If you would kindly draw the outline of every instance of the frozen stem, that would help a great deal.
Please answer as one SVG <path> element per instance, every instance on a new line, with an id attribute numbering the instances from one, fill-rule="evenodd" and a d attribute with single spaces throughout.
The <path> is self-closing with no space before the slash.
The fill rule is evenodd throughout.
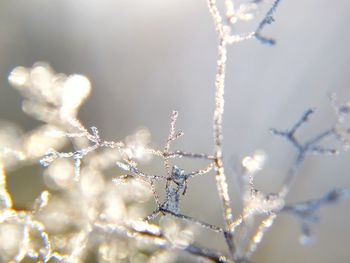
<path id="1" fill-rule="evenodd" d="M 291 167 L 288 172 L 279 195 L 284 198 L 288 193 L 292 184 L 293 183 L 298 172 L 300 167 L 304 161 L 307 154 L 336 154 L 339 152 L 334 149 L 327 149 L 319 145 L 323 140 L 332 136 L 337 136 L 336 131 L 334 126 L 318 134 L 314 137 L 303 143 L 298 140 L 295 136 L 295 134 L 303 124 L 307 122 L 311 114 L 313 114 L 315 110 L 313 109 L 308 109 L 302 116 L 292 127 L 292 128 L 286 131 L 280 131 L 275 129 L 271 129 L 271 132 L 274 134 L 282 137 L 292 144 L 292 145 L 297 151 L 297 155 Z"/>
<path id="2" fill-rule="evenodd" d="M 224 170 L 223 161 L 222 144 L 223 138 L 222 125 L 224 109 L 224 96 L 225 74 L 227 55 L 227 40 L 226 42 L 227 35 L 225 31 L 224 25 L 215 0 L 209 0 L 208 2 L 209 10 L 214 21 L 215 28 L 218 36 L 218 47 L 217 68 L 215 80 L 215 107 L 213 119 L 214 141 L 214 154 L 215 158 L 214 162 L 214 166 L 216 173 L 216 183 L 224 214 L 225 227 L 230 232 L 234 222 L 228 191 L 228 186 Z M 230 250 L 232 256 L 234 253 L 234 248 L 232 236 L 229 234 L 226 239 L 227 244 Z"/>
<path id="3" fill-rule="evenodd" d="M 274 22 L 275 20 L 273 17 L 273 15 L 277 9 L 279 4 L 280 4 L 281 0 L 275 0 L 275 1 L 271 7 L 268 11 L 263 19 L 258 26 L 258 27 L 256 30 L 254 35 L 256 39 L 260 41 L 261 43 L 269 45 L 273 45 L 275 44 L 275 40 L 271 38 L 263 36 L 261 33 L 266 26 Z"/>
<path id="4" fill-rule="evenodd" d="M 285 212 L 290 214 L 294 216 L 300 220 L 301 225 L 302 235 L 300 241 L 305 244 L 312 239 L 311 224 L 317 223 L 319 219 L 318 212 L 323 206 L 332 204 L 337 203 L 341 201 L 350 197 L 350 190 L 346 189 L 333 189 L 323 195 L 319 198 L 297 203 L 296 204 L 286 205 L 280 212 Z"/>
<path id="5" fill-rule="evenodd" d="M 302 116 L 290 129 L 286 131 L 282 131 L 274 129 L 271 129 L 271 132 L 276 135 L 280 136 L 287 140 L 297 150 L 297 154 L 292 165 L 288 171 L 287 175 L 283 182 L 282 187 L 278 195 L 280 198 L 284 199 L 289 192 L 292 185 L 305 159 L 306 155 L 311 154 L 335 154 L 338 152 L 333 149 L 326 149 L 319 145 L 323 140 L 331 136 L 336 136 L 335 128 L 333 127 L 325 131 L 320 133 L 302 144 L 295 136 L 295 134 L 299 129 L 302 125 L 308 121 L 310 116 L 314 113 L 315 109 L 308 109 Z M 259 226 L 250 243 L 245 257 L 249 259 L 261 241 L 264 235 L 268 230 L 274 222 L 277 216 L 276 211 L 272 213 L 265 219 L 262 222 Z"/>

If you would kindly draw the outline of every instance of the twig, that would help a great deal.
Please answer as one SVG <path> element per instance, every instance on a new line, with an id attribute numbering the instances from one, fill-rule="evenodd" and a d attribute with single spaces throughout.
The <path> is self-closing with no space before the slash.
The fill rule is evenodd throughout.
<path id="1" fill-rule="evenodd" d="M 332 149 L 325 149 L 318 145 L 321 141 L 330 136 L 335 135 L 335 130 L 333 127 L 315 136 L 315 137 L 304 143 L 299 142 L 299 141 L 295 136 L 295 134 L 300 127 L 309 119 L 310 115 L 314 113 L 315 109 L 308 109 L 302 116 L 288 131 L 280 131 L 275 129 L 271 129 L 272 133 L 276 135 L 280 136 L 284 138 L 293 145 L 293 147 L 297 149 L 297 155 L 292 165 L 288 171 L 287 175 L 283 182 L 282 187 L 278 195 L 280 198 L 284 199 L 289 192 L 290 188 L 296 177 L 299 171 L 299 170 L 305 159 L 306 155 L 310 153 L 315 154 L 333 153 L 337 153 L 337 151 Z M 259 226 L 247 250 L 246 254 L 246 258 L 250 258 L 254 251 L 256 250 L 257 246 L 261 241 L 264 235 L 273 223 L 277 216 L 276 211 L 272 213 L 265 219 L 262 222 Z"/>
<path id="2" fill-rule="evenodd" d="M 144 223 L 141 226 L 136 223 L 134 226 L 133 224 L 123 225 L 108 224 L 101 222 L 96 222 L 94 225 L 95 229 L 103 233 L 115 234 L 125 236 L 142 242 L 150 243 L 156 246 L 161 249 L 177 249 L 176 244 L 174 244 L 170 241 L 166 239 L 165 235 L 161 231 L 161 229 L 157 226 Z M 213 262 L 222 263 L 234 263 L 221 253 L 213 250 L 198 247 L 194 245 L 189 244 L 184 248 L 179 248 L 191 254 L 205 258 Z"/>
<path id="3" fill-rule="evenodd" d="M 216 173 L 216 183 L 224 214 L 224 218 L 226 229 L 230 232 L 234 222 L 228 191 L 228 186 L 225 174 L 224 172 L 222 148 L 223 135 L 222 130 L 222 122 L 224 110 L 224 90 L 225 74 L 227 55 L 227 48 L 226 35 L 222 19 L 217 7 L 215 0 L 208 0 L 209 10 L 214 21 L 215 28 L 218 36 L 218 47 L 217 70 L 215 81 L 215 107 L 213 119 L 214 139 L 214 157 L 215 155 L 214 165 Z M 233 239 L 230 234 L 226 240 L 232 257 L 234 253 L 234 248 Z"/>
<path id="4" fill-rule="evenodd" d="M 313 114 L 315 110 L 313 109 L 308 109 L 296 123 L 292 128 L 285 132 L 274 129 L 271 129 L 272 133 L 282 137 L 292 144 L 297 151 L 297 155 L 293 164 L 289 170 L 285 179 L 281 190 L 279 196 L 283 198 L 287 195 L 300 167 L 304 161 L 307 154 L 336 154 L 339 152 L 334 149 L 326 149 L 317 145 L 325 139 L 331 136 L 336 136 L 336 132 L 334 126 L 325 131 L 317 135 L 304 143 L 299 142 L 299 141 L 295 136 L 295 134 L 302 125 L 307 122 L 311 114 Z"/>
<path id="5" fill-rule="evenodd" d="M 275 21 L 273 17 L 274 12 L 276 11 L 279 4 L 280 4 L 281 0 L 275 0 L 275 1 L 264 17 L 264 18 L 260 23 L 254 34 L 255 38 L 264 44 L 273 45 L 275 44 L 275 40 L 271 38 L 266 37 L 262 35 L 261 34 L 262 30 L 264 29 L 266 25 L 273 23 Z"/>

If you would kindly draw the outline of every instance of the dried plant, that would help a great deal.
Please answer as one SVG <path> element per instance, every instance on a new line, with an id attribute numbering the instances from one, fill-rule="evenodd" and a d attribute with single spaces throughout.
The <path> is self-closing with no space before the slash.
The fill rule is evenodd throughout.
<path id="1" fill-rule="evenodd" d="M 217 70 L 215 80 L 215 109 L 213 117 L 214 148 L 212 153 L 198 153 L 181 150 L 172 150 L 172 143 L 185 134 L 176 130 L 177 110 L 171 114 L 170 131 L 162 149 L 150 148 L 150 136 L 148 130 L 142 129 L 122 140 L 106 142 L 96 127 L 85 128 L 77 117 L 79 108 L 90 93 L 90 82 L 86 77 L 79 75 L 68 76 L 57 74 L 46 63 L 36 63 L 32 68 L 18 67 L 11 72 L 9 81 L 23 96 L 23 111 L 46 124 L 27 134 L 21 143 L 13 145 L 2 145 L 0 149 L 0 258 L 2 262 L 21 262 L 29 258 L 41 262 L 84 262 L 93 256 L 99 262 L 125 262 L 137 254 L 133 262 L 167 262 L 176 261 L 176 255 L 181 251 L 195 256 L 198 260 L 218 262 L 250 262 L 252 255 L 279 214 L 288 213 L 300 221 L 303 244 L 311 239 L 311 226 L 319 219 L 317 213 L 324 205 L 332 204 L 349 197 L 350 191 L 345 189 L 333 189 L 319 198 L 295 204 L 286 204 L 286 197 L 298 175 L 299 169 L 309 154 L 337 154 L 339 150 L 323 147 L 323 141 L 332 138 L 344 146 L 348 145 L 349 129 L 345 127 L 344 121 L 350 111 L 349 103 L 339 105 L 334 94 L 331 99 L 336 115 L 335 124 L 305 142 L 299 140 L 295 135 L 314 113 L 313 109 L 307 110 L 291 128 L 284 131 L 272 129 L 273 134 L 283 138 L 295 148 L 296 156 L 279 192 L 267 194 L 255 187 L 254 175 L 264 167 L 265 155 L 259 151 L 244 158 L 236 172 L 239 182 L 242 210 L 239 215 L 234 215 L 223 160 L 223 122 L 225 75 L 228 46 L 253 38 L 265 44 L 273 45 L 276 41 L 263 35 L 263 28 L 274 21 L 273 15 L 281 1 L 276 0 L 253 32 L 235 35 L 235 26 L 240 22 L 253 19 L 258 8 L 264 1 L 249 1 L 239 4 L 231 0 L 225 0 L 221 12 L 215 0 L 208 0 L 209 11 L 213 19 L 218 41 Z M 217 191 L 222 205 L 223 226 L 217 226 L 185 214 L 181 210 L 181 199 L 186 193 L 193 177 L 211 176 L 213 170 L 215 174 Z M 22 161 L 37 161 L 45 168 L 44 177 L 48 190 L 42 192 L 33 205 L 32 209 L 20 209 L 13 206 L 11 196 L 7 189 L 6 168 L 14 168 Z M 218 251 L 209 247 L 197 245 L 194 226 L 198 229 L 204 228 L 221 235 L 227 246 L 226 251 Z M 163 160 L 163 174 L 149 174 L 143 171 L 143 162 L 148 161 L 153 157 Z M 187 171 L 174 164 L 179 157 L 207 163 L 200 170 Z M 111 169 L 116 171 L 113 180 L 103 174 Z M 153 202 L 153 210 L 148 212 L 145 202 Z"/>

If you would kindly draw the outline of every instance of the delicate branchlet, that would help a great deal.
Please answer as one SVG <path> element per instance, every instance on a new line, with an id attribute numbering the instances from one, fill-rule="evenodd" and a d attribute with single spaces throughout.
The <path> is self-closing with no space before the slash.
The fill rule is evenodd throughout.
<path id="1" fill-rule="evenodd" d="M 171 144 L 171 142 L 181 137 L 184 134 L 181 131 L 176 133 L 175 128 L 176 123 L 178 115 L 178 113 L 177 111 L 173 111 L 171 117 L 170 130 L 169 135 L 166 142 L 164 149 L 164 164 L 166 172 L 168 178 L 170 178 L 171 174 L 171 170 L 169 162 L 169 158 L 168 156 Z"/>
<path id="2" fill-rule="evenodd" d="M 213 165 L 211 162 L 206 168 L 188 173 L 187 173 L 182 169 L 176 166 L 177 165 L 172 166 L 170 174 L 165 176 L 155 175 L 149 175 L 139 170 L 136 166 L 131 163 L 121 162 L 117 162 L 118 167 L 128 172 L 131 172 L 135 178 L 138 178 L 147 182 L 152 185 L 152 191 L 157 205 L 157 209 L 144 219 L 150 221 L 160 214 L 167 214 L 187 222 L 194 223 L 202 227 L 207 228 L 215 232 L 224 233 L 225 231 L 219 227 L 206 223 L 186 215 L 180 214 L 180 206 L 181 196 L 186 194 L 188 180 L 197 175 L 204 175 L 211 171 Z M 177 117 L 177 112 L 173 112 L 171 119 L 171 125 L 170 132 L 163 151 L 148 151 L 163 158 L 165 166 L 165 174 L 170 168 L 169 157 L 175 158 L 173 157 L 185 158 L 183 157 L 208 160 L 212 159 L 209 155 L 205 154 L 188 153 L 180 151 L 176 151 L 176 156 L 172 156 L 170 149 L 170 145 L 172 141 L 180 137 L 183 133 L 181 132 L 175 133 L 175 124 Z M 161 203 L 159 201 L 159 197 L 154 187 L 156 181 L 165 181 L 165 200 Z M 119 178 L 114 180 L 117 181 L 121 179 Z M 125 179 L 128 179 L 126 175 Z"/>
<path id="3" fill-rule="evenodd" d="M 322 141 L 332 136 L 337 137 L 336 130 L 334 126 L 320 133 L 302 144 L 295 136 L 295 134 L 300 127 L 309 119 L 310 115 L 314 113 L 314 109 L 310 109 L 305 112 L 297 123 L 290 129 L 286 131 L 280 131 L 275 129 L 271 129 L 271 132 L 274 134 L 282 137 L 292 144 L 292 145 L 297 151 L 297 155 L 294 162 L 289 170 L 287 175 L 284 181 L 283 186 L 279 194 L 281 197 L 285 197 L 289 191 L 290 187 L 294 180 L 300 167 L 308 154 L 336 154 L 339 152 L 335 149 L 328 149 L 321 146 Z"/>
<path id="4" fill-rule="evenodd" d="M 273 134 L 283 137 L 294 146 L 293 147 L 297 150 L 297 154 L 295 159 L 288 172 L 285 178 L 281 189 L 278 195 L 279 198 L 284 199 L 290 190 L 292 184 L 296 178 L 300 168 L 308 154 L 336 154 L 339 152 L 335 149 L 328 149 L 321 146 L 321 143 L 326 139 L 333 136 L 333 137 L 338 138 L 337 130 L 334 126 L 320 133 L 314 137 L 303 143 L 302 143 L 296 138 L 295 134 L 304 123 L 308 121 L 310 115 L 314 113 L 315 109 L 308 109 L 302 116 L 290 129 L 286 131 L 282 131 L 274 129 L 270 129 Z M 256 249 L 258 245 L 261 241 L 264 235 L 268 230 L 274 222 L 277 216 L 277 213 L 272 213 L 259 225 L 258 229 L 254 235 L 253 239 L 251 241 L 245 257 L 249 259 Z M 302 225 L 306 233 L 308 229 L 306 225 Z M 281 211 L 277 210 L 276 212 Z"/>
<path id="5" fill-rule="evenodd" d="M 114 148 L 118 149 L 122 153 L 124 153 L 122 149 L 124 147 L 124 143 L 120 142 L 109 141 L 105 141 L 101 140 L 98 129 L 95 127 L 91 127 L 91 133 L 88 132 L 83 126 L 79 125 L 80 133 L 57 133 L 57 135 L 65 136 L 69 138 L 80 138 L 84 137 L 94 145 L 92 145 L 82 149 L 77 150 L 73 152 L 59 152 L 53 149 L 52 149 L 39 161 L 41 165 L 46 166 L 50 165 L 52 162 L 58 158 L 69 158 L 74 160 L 75 179 L 77 182 L 80 178 L 81 162 L 84 156 L 85 156 L 99 148 L 109 148 L 114 149 Z"/>
<path id="6" fill-rule="evenodd" d="M 234 257 L 238 262 L 247 262 L 249 258 L 249 250 L 252 241 L 259 241 L 259 237 L 255 235 L 252 235 L 252 233 L 257 216 L 263 216 L 267 215 L 269 217 L 282 209 L 284 205 L 284 199 L 274 193 L 265 194 L 260 190 L 258 190 L 254 183 L 254 178 L 259 171 L 262 170 L 266 161 L 266 153 L 261 150 L 256 150 L 253 154 L 242 159 L 240 169 L 236 171 L 239 175 L 239 184 L 241 192 L 242 206 L 242 214 L 235 220 L 234 229 L 235 252 Z"/>
<path id="7" fill-rule="evenodd" d="M 312 240 L 311 225 L 319 221 L 318 211 L 324 206 L 329 204 L 333 204 L 348 198 L 350 197 L 350 191 L 343 189 L 335 189 L 328 192 L 319 198 L 311 200 L 285 206 L 280 212 L 285 212 L 290 214 L 294 216 L 300 220 L 301 226 L 302 234 L 299 241 L 303 244 L 307 244 Z"/>
<path id="8" fill-rule="evenodd" d="M 273 15 L 276 11 L 281 1 L 282 0 L 275 0 L 273 4 L 266 14 L 262 21 L 260 23 L 254 34 L 254 37 L 258 40 L 262 42 L 264 44 L 272 45 L 275 44 L 275 40 L 274 39 L 263 36 L 261 33 L 266 26 L 274 22 L 275 20 L 273 17 Z"/>
<path id="9" fill-rule="evenodd" d="M 51 244 L 48 233 L 46 231 L 44 225 L 40 222 L 34 219 L 35 214 L 46 206 L 48 197 L 48 192 L 43 192 L 40 197 L 36 200 L 36 204 L 33 211 L 17 211 L 12 208 L 12 199 L 6 188 L 6 178 L 1 165 L 1 175 L 2 183 L 1 187 L 3 205 L 0 209 L 0 226 L 12 225 L 20 230 L 17 236 L 11 238 L 16 238 L 19 244 L 17 253 L 13 257 L 13 262 L 21 262 L 26 257 L 27 257 L 44 262 L 49 262 L 53 253 Z M 40 249 L 36 250 L 34 248 L 37 241 L 35 236 L 38 236 L 40 241 Z"/>

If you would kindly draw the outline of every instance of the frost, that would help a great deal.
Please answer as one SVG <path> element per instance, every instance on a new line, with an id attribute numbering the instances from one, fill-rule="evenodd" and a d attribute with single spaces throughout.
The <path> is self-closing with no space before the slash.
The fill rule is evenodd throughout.
<path id="1" fill-rule="evenodd" d="M 43 158 L 39 160 L 39 163 L 43 166 L 48 166 L 55 160 L 59 157 L 59 153 L 54 150 L 52 150 L 48 152 Z"/>
<path id="2" fill-rule="evenodd" d="M 164 145 L 158 148 L 152 148 L 150 130 L 142 128 L 120 140 L 105 140 L 103 131 L 94 126 L 86 127 L 78 118 L 79 109 L 91 92 L 91 84 L 88 78 L 80 74 L 66 75 L 54 71 L 47 63 L 39 62 L 30 67 L 16 67 L 9 75 L 9 82 L 23 97 L 22 110 L 44 124 L 25 134 L 10 125 L 3 125 L 0 136 L 0 262 L 20 262 L 29 259 L 36 262 L 86 262 L 93 253 L 98 262 L 175 262 L 177 252 L 186 252 L 202 260 L 217 262 L 244 263 L 249 261 L 280 213 L 290 214 L 301 224 L 300 242 L 307 245 L 313 238 L 312 231 L 315 224 L 321 220 L 320 211 L 325 205 L 337 203 L 350 197 L 350 190 L 336 188 L 317 198 L 293 204 L 286 203 L 286 199 L 308 155 L 331 155 L 339 153 L 337 148 L 323 146 L 332 139 L 343 147 L 350 145 L 350 130 L 346 123 L 350 109 L 349 102 L 338 102 L 335 95 L 331 95 L 331 101 L 336 117 L 335 124 L 305 140 L 299 138 L 299 132 L 315 112 L 313 108 L 308 110 L 287 130 L 271 129 L 273 134 L 286 140 L 295 150 L 296 155 L 286 175 L 281 174 L 282 184 L 278 191 L 266 194 L 254 179 L 266 166 L 267 152 L 258 150 L 242 158 L 235 172 L 239 182 L 240 204 L 233 204 L 228 183 L 230 174 L 225 169 L 223 151 L 224 144 L 223 135 L 226 69 L 228 58 L 228 46 L 254 38 L 265 44 L 275 44 L 274 40 L 261 34 L 265 27 L 275 21 L 274 14 L 281 1 L 275 0 L 253 32 L 237 33 L 235 25 L 255 18 L 264 1 L 237 1 L 225 0 L 220 8 L 215 0 L 208 0 L 208 6 L 217 35 L 217 54 L 215 80 L 213 84 L 215 105 L 213 116 L 213 149 L 208 153 L 200 153 L 174 148 L 173 143 L 184 136 L 184 132 L 177 129 L 178 111 L 171 112 L 169 132 L 164 138 Z M 18 164 L 26 165 L 38 161 L 43 170 L 44 182 L 48 190 L 44 190 L 29 207 L 16 207 L 8 188 L 6 168 L 16 169 Z M 204 176 L 214 180 L 222 210 L 222 226 L 215 225 L 193 216 L 196 212 L 181 206 L 190 196 L 191 182 L 195 176 L 200 181 Z M 226 251 L 211 248 L 194 234 L 198 230 L 205 230 L 219 236 L 226 245 Z M 191 169 L 179 162 L 181 158 L 191 161 Z M 209 197 L 205 192 L 201 203 L 205 204 Z M 153 166 L 153 161 L 162 163 Z"/>

